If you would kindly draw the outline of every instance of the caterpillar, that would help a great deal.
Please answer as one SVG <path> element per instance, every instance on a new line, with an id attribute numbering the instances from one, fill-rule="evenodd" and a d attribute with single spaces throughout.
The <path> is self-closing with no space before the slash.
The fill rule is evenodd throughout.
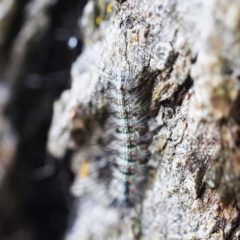
<path id="1" fill-rule="evenodd" d="M 147 126 L 147 118 L 144 114 L 149 104 L 144 104 L 141 97 L 143 94 L 140 86 L 138 86 L 138 82 L 131 79 L 126 75 L 118 74 L 109 85 L 105 95 L 108 100 L 107 108 L 109 116 L 104 125 L 108 125 L 105 134 L 101 131 L 93 131 L 93 138 L 98 138 L 98 134 L 103 143 L 96 144 L 87 141 L 86 152 L 83 147 L 78 155 L 78 162 L 81 155 L 82 159 L 80 166 L 80 174 L 72 188 L 76 196 L 81 196 L 82 205 L 80 214 L 84 211 L 82 208 L 86 208 L 87 217 L 83 213 L 79 225 L 74 226 L 75 231 L 71 229 L 71 235 L 76 231 L 83 237 L 80 229 L 89 228 L 94 220 L 92 218 L 96 217 L 100 212 L 104 211 L 104 215 L 107 219 L 108 228 L 109 230 L 114 226 L 124 230 L 129 223 L 125 223 L 124 227 L 120 224 L 118 216 L 123 217 L 132 218 L 132 209 L 134 214 L 139 214 L 139 212 L 134 213 L 136 205 L 137 207 L 143 198 L 144 190 L 150 177 L 148 174 L 151 169 L 144 166 L 150 155 L 147 150 L 143 150 L 142 145 L 146 144 L 150 140 L 146 139 Z M 91 135 L 91 129 L 92 125 L 96 125 L 96 119 L 87 117 L 83 125 L 88 128 L 84 130 Z M 97 195 L 92 202 L 89 195 Z M 131 239 L 128 232 L 126 239 Z M 100 122 L 102 119 L 102 113 L 100 113 Z M 96 210 L 95 215 L 92 209 Z M 75 121 L 80 121 L 77 117 Z M 99 115 L 98 111 L 95 116 Z M 86 202 L 83 200 L 85 196 Z M 90 146 L 90 154 L 89 151 L 89 144 Z M 109 214 L 108 218 L 105 216 Z M 85 123 L 88 122 L 89 126 Z"/>
<path id="2" fill-rule="evenodd" d="M 116 139 L 119 140 L 119 150 L 116 150 L 119 155 L 116 158 L 114 166 L 113 173 L 117 187 L 117 192 L 114 201 L 120 202 L 125 205 L 129 206 L 133 205 L 134 200 L 135 171 L 137 164 L 137 157 L 139 157 L 139 148 L 137 143 L 139 139 L 139 135 L 138 128 L 141 123 L 138 122 L 136 118 L 136 112 L 139 107 L 137 103 L 138 92 L 135 96 L 130 93 L 131 89 L 131 85 L 130 85 L 127 77 L 119 75 L 121 76 L 114 78 L 114 85 L 115 91 L 113 94 L 113 102 L 112 107 L 116 115 L 115 119 L 117 126 L 116 135 Z"/>
<path id="3" fill-rule="evenodd" d="M 90 137 L 91 133 L 91 128 L 97 123 L 96 119 L 98 118 L 102 121 L 106 113 L 96 112 L 95 117 L 86 117 L 85 121 L 82 119 L 85 131 L 90 138 L 101 139 L 101 143 L 99 142 L 98 146 L 87 141 L 86 152 L 82 148 L 82 152 L 79 155 L 83 156 L 83 160 L 80 165 L 80 173 L 78 178 L 72 189 L 77 196 L 82 196 L 89 192 L 103 189 L 101 193 L 97 195 L 95 201 L 86 207 L 92 213 L 92 208 L 96 208 L 95 205 L 101 205 L 104 199 L 101 198 L 106 198 L 105 207 L 112 206 L 116 209 L 117 214 L 130 216 L 131 209 L 135 209 L 136 205 L 140 203 L 143 197 L 145 188 L 149 177 L 148 172 L 150 169 L 143 167 L 150 155 L 148 151 L 142 145 L 147 145 L 149 140 L 147 124 L 146 109 L 150 106 L 142 102 L 143 91 L 137 81 L 126 75 L 119 74 L 109 82 L 106 92 L 108 117 L 103 125 L 107 126 L 106 133 L 96 131 L 96 126 L 92 138 Z M 95 183 L 90 180 L 86 180 L 87 177 L 91 178 L 94 173 L 97 179 Z M 114 223 L 113 218 L 109 216 L 109 222 Z M 83 222 L 78 228 L 81 229 Z M 91 166 L 95 169 L 90 170 Z M 77 122 L 80 120 L 76 117 Z M 89 144 L 90 146 L 90 154 L 89 151 Z M 82 129 L 82 123 L 80 128 Z"/>

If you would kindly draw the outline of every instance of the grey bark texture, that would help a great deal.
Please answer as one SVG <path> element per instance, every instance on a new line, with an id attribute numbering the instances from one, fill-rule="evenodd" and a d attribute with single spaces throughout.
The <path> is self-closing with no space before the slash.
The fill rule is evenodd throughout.
<path id="1" fill-rule="evenodd" d="M 89 1 L 81 21 L 84 30 L 85 46 L 83 53 L 72 66 L 72 88 L 64 92 L 54 106 L 54 117 L 49 135 L 48 150 L 54 155 L 59 157 L 64 155 L 68 148 L 72 148 L 76 150 L 72 160 L 72 169 L 77 174 L 71 190 L 79 200 L 76 209 L 76 219 L 66 236 L 66 240 L 81 239 L 142 239 L 151 240 L 164 239 L 168 240 L 183 239 L 189 240 L 198 239 L 240 239 L 239 223 L 240 157 L 239 100 L 240 80 L 240 4 L 239 0 L 187 1 L 170 1 L 128 0 L 120 2 L 101 1 L 97 2 Z M 148 177 L 151 183 L 141 204 L 120 218 L 121 213 L 119 209 L 109 208 L 106 185 L 98 177 L 98 165 L 93 160 L 95 155 L 102 151 L 95 145 L 89 143 L 101 133 L 101 114 L 106 104 L 103 90 L 107 88 L 107 81 L 103 81 L 101 76 L 112 67 L 120 72 L 130 72 L 132 78 L 146 86 L 151 83 L 151 105 L 148 114 L 152 119 L 148 121 L 149 131 L 161 126 L 160 132 L 156 133 L 149 147 L 152 155 L 148 164 L 155 166 L 156 172 Z M 96 174 L 85 174 L 90 171 Z M 109 12 L 111 5 L 113 10 Z M 86 127 L 89 122 L 90 128 Z"/>

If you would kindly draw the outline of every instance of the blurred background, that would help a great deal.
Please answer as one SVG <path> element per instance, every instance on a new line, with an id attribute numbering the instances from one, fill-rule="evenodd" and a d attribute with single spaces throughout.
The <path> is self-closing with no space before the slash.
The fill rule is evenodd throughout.
<path id="1" fill-rule="evenodd" d="M 71 65 L 81 51 L 81 44 L 78 39 L 79 33 L 77 22 L 87 1 L 84 0 L 0 0 L 0 7 L 0 240 L 7 240 L 58 240 L 63 238 L 67 228 L 69 215 L 71 214 L 71 207 L 72 199 L 69 193 L 68 187 L 62 189 L 62 186 L 69 186 L 73 177 L 69 169 L 68 156 L 60 160 L 54 158 L 47 153 L 46 148 L 47 137 L 52 117 L 53 103 L 60 95 L 62 91 L 70 87 L 70 71 Z"/>

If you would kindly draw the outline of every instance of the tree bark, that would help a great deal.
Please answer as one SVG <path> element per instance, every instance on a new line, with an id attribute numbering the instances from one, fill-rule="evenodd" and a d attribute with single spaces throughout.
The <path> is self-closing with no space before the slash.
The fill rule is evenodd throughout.
<path id="1" fill-rule="evenodd" d="M 78 235 L 80 239 L 215 239 L 239 239 L 239 212 L 238 208 L 240 167 L 239 136 L 239 113 L 240 21 L 240 4 L 238 0 L 226 1 L 143 1 L 130 0 L 112 3 L 114 10 L 110 18 L 108 13 L 95 15 L 97 6 L 93 1 L 88 2 L 82 21 L 85 37 L 95 44 L 91 46 L 86 45 L 85 50 L 72 67 L 72 86 L 55 104 L 53 122 L 49 137 L 49 149 L 54 155 L 61 156 L 71 144 L 77 149 L 72 164 L 76 177 L 73 187 L 74 194 L 79 197 L 78 216 L 66 239 L 75 239 Z M 119 211 L 105 207 L 101 200 L 96 200 L 104 191 L 101 187 L 89 188 L 83 193 L 84 184 L 80 173 L 84 160 L 90 160 L 95 149 L 87 145 L 76 144 L 85 123 L 84 117 L 96 123 L 97 112 L 106 104 L 99 99 L 98 83 L 99 78 L 89 71 L 89 65 L 108 68 L 111 63 L 117 70 L 124 71 L 129 68 L 134 79 L 144 82 L 145 87 L 154 75 L 151 93 L 152 109 L 147 113 L 152 119 L 148 121 L 149 131 L 161 126 L 161 130 L 155 135 L 149 149 L 152 154 L 149 163 L 156 167 L 155 177 L 151 178 L 152 184 L 146 192 L 145 197 L 134 218 L 130 210 L 124 219 L 117 218 Z M 89 174 L 85 181 L 92 184 L 99 181 L 98 177 Z M 100 65 L 94 60 L 85 67 L 82 63 L 91 57 L 100 58 Z M 94 207 L 90 209 L 84 205 L 95 198 Z M 94 112 L 88 113 L 89 103 L 92 99 Z M 102 3 L 101 9 L 108 8 L 108 1 Z M 101 17 L 101 25 L 93 22 Z M 62 128 L 71 128 L 62 135 Z M 79 86 L 81 81 L 89 84 Z M 92 49 L 99 49 L 100 55 Z M 102 86 L 107 88 L 105 81 Z M 94 168 L 92 161 L 90 167 Z"/>
<path id="2" fill-rule="evenodd" d="M 0 4 L 0 122 L 0 190 L 1 194 L 0 205 L 1 220 L 0 239 L 61 239 L 66 213 L 59 210 L 64 204 L 62 194 L 53 194 L 52 182 L 61 177 L 47 160 L 51 159 L 55 168 L 59 164 L 55 159 L 71 161 L 71 169 L 74 174 L 74 181 L 70 189 L 77 203 L 68 202 L 73 213 L 69 217 L 69 228 L 65 235 L 65 240 L 82 239 L 142 239 L 151 240 L 164 239 L 168 240 L 219 239 L 235 240 L 240 238 L 239 192 L 240 184 L 240 133 L 240 97 L 240 4 L 239 0 L 187 1 L 145 0 L 89 1 L 81 19 L 82 38 L 85 43 L 83 52 L 72 65 L 71 75 L 72 83 L 70 90 L 65 90 L 55 103 L 52 124 L 49 132 L 47 148 L 51 156 L 45 153 L 46 134 L 50 121 L 52 103 L 65 87 L 66 81 L 51 85 L 53 81 L 43 81 L 42 75 L 58 71 L 61 58 L 69 64 L 69 55 L 56 54 L 63 51 L 63 45 L 56 44 L 68 35 L 69 40 L 76 41 L 76 33 L 73 28 L 66 34 L 51 16 L 66 18 L 67 6 L 64 13 L 58 10 L 54 15 L 50 10 L 61 1 L 29 0 L 20 5 L 17 1 L 3 0 Z M 147 136 L 153 136 L 152 141 L 144 145 L 152 154 L 144 168 L 150 170 L 142 176 L 148 181 L 147 189 L 139 187 L 138 191 L 144 192 L 144 199 L 132 209 L 125 210 L 108 206 L 111 201 L 109 183 L 109 165 L 104 154 L 104 142 L 101 138 L 113 130 L 105 126 L 110 115 L 107 108 L 108 100 L 107 96 L 109 81 L 105 79 L 114 71 L 118 73 L 128 73 L 143 93 L 143 101 L 147 101 L 146 123 Z M 50 32 L 59 40 L 51 44 L 44 37 Z M 57 45 L 61 51 L 50 51 Z M 38 226 L 41 218 L 46 225 Z M 44 188 L 37 188 L 45 182 Z M 32 217 L 30 211 L 34 212 L 36 216 Z M 52 187 L 46 191 L 47 184 Z M 63 29 L 70 28 L 68 23 Z M 67 72 L 62 78 L 69 77 Z M 48 48 L 48 54 L 42 52 Z"/>

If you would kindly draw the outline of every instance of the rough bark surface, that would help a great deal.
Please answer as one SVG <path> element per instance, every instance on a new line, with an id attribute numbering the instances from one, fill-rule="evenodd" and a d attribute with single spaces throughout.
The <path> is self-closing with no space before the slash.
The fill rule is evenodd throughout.
<path id="1" fill-rule="evenodd" d="M 72 86 L 54 105 L 54 118 L 49 136 L 49 151 L 60 158 L 70 146 L 77 149 L 72 161 L 72 167 L 76 175 L 73 192 L 79 199 L 76 221 L 67 235 L 66 239 L 175 239 L 239 239 L 240 235 L 239 223 L 240 217 L 238 208 L 240 167 L 239 133 L 240 45 L 240 4 L 239 0 L 191 1 L 144 1 L 130 0 L 114 2 L 96 2 L 90 1 L 86 7 L 82 22 L 85 37 L 92 45 L 87 44 L 83 53 L 72 66 Z M 92 174 L 84 178 L 81 170 L 86 159 L 90 161 L 89 167 L 97 173 L 97 164 L 91 161 L 98 151 L 97 147 L 86 144 L 87 140 L 81 137 L 88 121 L 94 134 L 89 137 L 94 139 L 101 128 L 99 122 L 99 112 L 105 107 L 105 101 L 101 98 L 103 94 L 101 90 L 107 87 L 96 72 L 100 69 L 107 69 L 111 63 L 121 71 L 131 70 L 132 77 L 142 82 L 145 87 L 153 80 L 151 99 L 153 108 L 148 113 L 151 119 L 148 123 L 150 130 L 162 125 L 161 130 L 155 135 L 149 148 L 152 154 L 150 162 L 157 169 L 152 184 L 147 191 L 142 205 L 121 219 L 119 210 L 107 207 L 106 198 L 101 196 L 106 192 L 98 177 Z M 113 14 L 107 12 L 110 3 L 113 7 Z M 94 73 L 91 68 L 97 67 Z"/>

